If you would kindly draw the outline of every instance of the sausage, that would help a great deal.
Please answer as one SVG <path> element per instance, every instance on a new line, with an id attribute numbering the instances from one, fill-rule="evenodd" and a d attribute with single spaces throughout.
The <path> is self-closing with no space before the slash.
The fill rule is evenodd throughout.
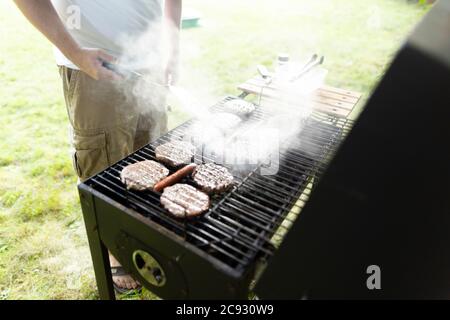
<path id="1" fill-rule="evenodd" d="M 157 192 L 162 192 L 165 188 L 173 185 L 180 181 L 185 177 L 194 172 L 194 171 L 197 166 L 196 164 L 191 164 L 184 167 L 161 181 L 154 186 L 154 191 Z"/>

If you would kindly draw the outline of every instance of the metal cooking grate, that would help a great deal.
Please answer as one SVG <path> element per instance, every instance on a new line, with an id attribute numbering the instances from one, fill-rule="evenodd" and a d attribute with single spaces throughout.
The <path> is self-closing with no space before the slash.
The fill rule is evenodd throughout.
<path id="1" fill-rule="evenodd" d="M 122 205 L 132 209 L 171 231 L 215 258 L 238 271 L 242 271 L 259 256 L 272 254 L 276 243 L 280 240 L 300 211 L 308 194 L 323 171 L 328 160 L 352 125 L 349 120 L 334 118 L 326 114 L 315 112 L 306 122 L 305 127 L 300 136 L 288 147 L 280 149 L 279 171 L 276 175 L 268 176 L 259 175 L 257 168 L 250 172 L 233 176 L 236 182 L 234 188 L 228 192 L 211 198 L 211 209 L 203 216 L 186 221 L 180 221 L 172 218 L 160 204 L 160 194 L 152 191 L 144 192 L 128 191 L 120 180 L 120 172 L 125 166 L 144 160 L 155 160 L 154 148 L 160 144 L 175 139 L 182 139 L 194 121 L 189 121 L 165 135 L 153 143 L 145 147 L 87 181 L 87 185 Z M 264 118 L 265 114 L 258 108 L 243 126 Z M 199 152 L 193 160 L 198 163 L 215 161 L 207 158 Z M 220 111 L 223 103 L 234 98 L 228 97 L 211 109 Z M 189 177 L 183 183 L 193 184 Z M 308 153 L 301 151 L 308 145 Z"/>

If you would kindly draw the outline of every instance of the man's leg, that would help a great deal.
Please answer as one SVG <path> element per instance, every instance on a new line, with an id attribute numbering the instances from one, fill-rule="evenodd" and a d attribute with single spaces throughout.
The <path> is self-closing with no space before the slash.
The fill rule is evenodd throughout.
<path id="1" fill-rule="evenodd" d="M 74 167 L 81 181 L 85 180 L 125 157 L 134 151 L 134 140 L 138 117 L 133 111 L 134 101 L 125 95 L 119 88 L 120 84 L 107 81 L 96 81 L 80 71 L 60 67 L 60 73 L 62 78 L 67 109 L 72 131 L 72 141 L 74 149 L 72 154 Z M 132 289 L 138 285 L 130 275 L 122 275 L 113 277 L 115 284 L 122 288 Z M 110 257 L 111 267 L 119 267 L 119 263 L 114 257 Z"/>

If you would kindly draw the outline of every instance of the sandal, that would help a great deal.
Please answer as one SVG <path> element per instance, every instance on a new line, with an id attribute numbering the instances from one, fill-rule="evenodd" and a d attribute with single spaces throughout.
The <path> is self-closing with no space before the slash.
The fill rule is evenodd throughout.
<path id="1" fill-rule="evenodd" d="M 142 289 L 142 287 L 140 284 L 137 288 L 133 289 L 123 288 L 119 286 L 113 281 L 113 285 L 116 292 L 116 293 L 121 294 L 129 295 L 130 294 L 141 293 Z M 112 277 L 129 276 L 131 275 L 127 272 L 125 270 L 122 266 L 118 266 L 116 267 L 111 267 L 111 271 Z"/>

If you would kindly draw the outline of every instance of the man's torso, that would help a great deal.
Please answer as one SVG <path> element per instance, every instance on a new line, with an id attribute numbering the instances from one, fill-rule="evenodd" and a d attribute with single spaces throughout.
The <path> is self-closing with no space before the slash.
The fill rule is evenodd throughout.
<path id="1" fill-rule="evenodd" d="M 102 49 L 114 56 L 119 57 L 123 54 L 126 49 L 128 44 L 148 30 L 151 24 L 159 24 L 163 13 L 162 4 L 162 0 L 51 0 L 58 14 L 69 32 L 80 46 L 88 48 L 97 48 Z M 58 65 L 63 65 L 74 68 L 76 67 L 56 49 L 55 52 Z"/>

